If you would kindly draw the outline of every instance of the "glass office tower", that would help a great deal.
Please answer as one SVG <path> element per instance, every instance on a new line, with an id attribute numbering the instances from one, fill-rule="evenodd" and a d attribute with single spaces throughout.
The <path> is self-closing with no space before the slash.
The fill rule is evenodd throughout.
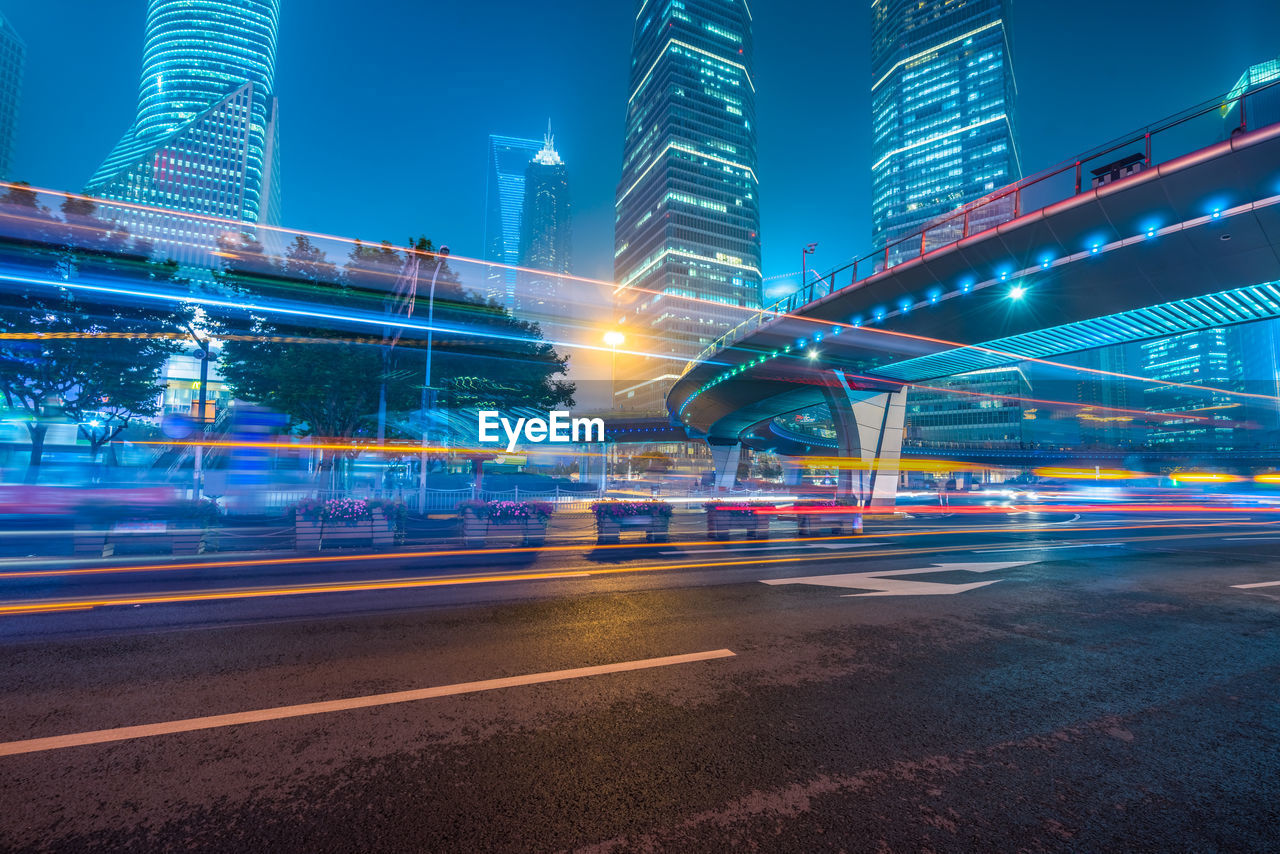
<path id="1" fill-rule="evenodd" d="M 516 306 L 516 294 L 519 277 L 514 267 L 519 264 L 521 232 L 523 218 L 526 175 L 530 162 L 542 148 L 542 142 L 530 139 L 491 135 L 489 141 L 486 181 L 485 256 L 487 261 L 505 264 L 506 268 L 490 267 L 487 274 L 486 297 L 513 311 Z"/>
<path id="2" fill-rule="evenodd" d="M 98 198 L 253 224 L 279 222 L 277 106 L 273 93 L 280 0 L 149 0 L 139 100 L 135 121 L 86 186 L 86 192 Z M 201 263 L 227 229 L 225 224 L 106 205 L 104 211 L 136 235 L 155 243 L 157 253 L 187 263 Z"/>
<path id="3" fill-rule="evenodd" d="M 1235 424 L 1242 420 L 1242 402 L 1227 392 L 1237 388 L 1242 369 L 1238 347 L 1232 329 L 1216 328 L 1140 343 L 1139 348 L 1142 355 L 1141 377 L 1180 385 L 1147 385 L 1143 391 L 1144 408 L 1149 411 L 1170 414 L 1186 414 L 1185 418 L 1170 419 L 1159 422 L 1151 431 L 1150 444 L 1160 447 L 1179 447 L 1206 450 L 1231 450 L 1235 437 Z"/>
<path id="4" fill-rule="evenodd" d="M 745 0 L 638 0 L 634 31 L 622 174 L 616 197 L 615 254 L 616 310 L 628 349 L 650 354 L 618 363 L 615 404 L 632 411 L 665 412 L 665 395 L 689 359 L 747 316 L 742 309 L 760 307 L 761 275 L 751 13 Z"/>
<path id="5" fill-rule="evenodd" d="M 873 133 L 873 239 L 876 249 L 912 232 L 927 222 L 1021 177 L 1013 119 L 1015 91 L 1007 18 L 1011 0 L 873 0 L 871 48 Z"/>
<path id="6" fill-rule="evenodd" d="M 25 45 L 10 23 L 0 14 L 0 180 L 12 179 L 12 160 L 17 118 L 23 79 L 25 56 Z"/>
<path id="7" fill-rule="evenodd" d="M 554 139 L 549 129 L 542 148 L 527 165 L 520 236 L 519 264 L 531 270 L 521 271 L 514 312 L 521 318 L 541 322 L 545 334 L 550 325 L 565 317 L 569 309 L 560 293 L 563 280 L 553 274 L 570 272 L 572 244 L 571 205 L 568 171 L 554 145 Z"/>
<path id="8" fill-rule="evenodd" d="M 872 244 L 878 249 L 915 232 L 926 223 L 1021 177 L 1013 119 L 1015 88 L 1006 15 L 1012 0 L 874 0 L 871 7 L 872 129 Z M 907 412 L 908 434 L 924 444 L 944 446 L 1016 447 L 1023 443 L 1024 411 L 1016 399 L 1024 393 L 1024 378 L 1016 368 L 1007 368 L 956 378 L 940 385 L 955 393 L 913 393 Z M 920 245 L 914 241 L 902 254 L 915 255 Z"/>

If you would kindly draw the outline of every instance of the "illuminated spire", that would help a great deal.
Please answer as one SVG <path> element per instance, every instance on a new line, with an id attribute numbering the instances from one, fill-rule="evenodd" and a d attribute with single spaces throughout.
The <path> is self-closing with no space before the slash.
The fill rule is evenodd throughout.
<path id="1" fill-rule="evenodd" d="M 543 148 L 534 156 L 534 161 L 540 165 L 553 166 L 562 165 L 562 160 L 556 151 L 554 145 L 554 137 L 551 126 L 551 120 L 548 118 L 548 125 L 546 134 L 544 136 L 544 143 Z"/>

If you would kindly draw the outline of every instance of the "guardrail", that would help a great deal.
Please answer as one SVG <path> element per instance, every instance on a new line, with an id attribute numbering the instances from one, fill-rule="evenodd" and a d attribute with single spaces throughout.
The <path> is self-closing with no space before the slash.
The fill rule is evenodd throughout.
<path id="1" fill-rule="evenodd" d="M 509 490 L 476 490 L 468 488 L 446 490 L 426 489 L 424 507 L 419 507 L 419 495 L 416 489 L 291 490 L 277 490 L 266 492 L 262 506 L 265 510 L 283 512 L 292 505 L 304 500 L 360 499 L 402 501 L 412 512 L 453 512 L 461 501 L 477 499 L 481 500 L 542 501 L 553 504 L 559 509 L 586 509 L 591 503 L 600 499 L 603 494 L 598 491 L 584 491 L 560 489 L 542 491 L 517 488 Z"/>
<path id="2" fill-rule="evenodd" d="M 786 316 L 834 292 L 859 286 L 880 273 L 1016 219 L 1023 215 L 1080 194 L 1086 190 L 1172 160 L 1206 146 L 1205 135 L 1193 135 L 1192 146 L 1175 144 L 1175 133 L 1185 133 L 1189 123 L 1217 113 L 1216 129 L 1233 135 L 1280 121 L 1280 110 L 1268 109 L 1255 116 L 1258 97 L 1267 91 L 1269 100 L 1280 96 L 1280 78 L 1257 86 L 1244 93 L 1232 91 L 1188 109 L 975 200 L 876 251 L 860 256 L 752 315 L 716 339 L 684 367 L 682 374 L 778 317 Z M 1093 187 L 1083 186 L 1086 165 L 1121 152 L 1129 154 L 1091 171 Z M 1172 143 L 1159 161 L 1154 160 L 1156 143 Z M 852 271 L 847 285 L 836 288 L 837 276 Z M 1238 123 L 1229 129 L 1225 123 L 1233 111 L 1239 115 Z"/>
<path id="3" fill-rule="evenodd" d="M 608 492 L 558 489 L 550 490 L 535 490 L 516 488 L 509 490 L 482 490 L 478 492 L 469 488 L 447 490 L 426 490 L 425 508 L 419 508 L 418 491 L 412 489 L 296 490 L 276 490 L 265 493 L 262 510 L 283 513 L 291 506 L 305 500 L 357 499 L 372 500 L 395 500 L 403 502 L 412 513 L 454 513 L 461 502 L 471 500 L 540 501 L 550 503 L 560 512 L 587 512 L 593 502 L 609 498 Z M 722 498 L 727 495 L 749 497 L 771 493 L 767 491 L 736 488 L 725 493 L 712 490 L 681 490 L 677 492 L 660 492 L 652 497 L 659 500 L 693 500 Z"/>

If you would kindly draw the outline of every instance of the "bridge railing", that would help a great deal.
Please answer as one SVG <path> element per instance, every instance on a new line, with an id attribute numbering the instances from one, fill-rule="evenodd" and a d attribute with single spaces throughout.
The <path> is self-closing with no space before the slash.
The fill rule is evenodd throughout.
<path id="1" fill-rule="evenodd" d="M 751 315 L 715 340 L 683 368 L 683 373 L 778 317 L 789 315 L 839 290 L 857 287 L 881 273 L 1041 209 L 1110 182 L 1172 160 L 1233 135 L 1280 121 L 1280 77 L 1243 91 L 1234 90 L 1145 127 L 984 196 L 871 253 L 860 256 Z M 849 273 L 847 283 L 837 287 L 837 278 Z"/>

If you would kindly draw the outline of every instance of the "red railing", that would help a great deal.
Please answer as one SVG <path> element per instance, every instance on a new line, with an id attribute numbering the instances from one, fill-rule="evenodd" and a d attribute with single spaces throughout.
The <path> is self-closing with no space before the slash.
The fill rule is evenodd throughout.
<path id="1" fill-rule="evenodd" d="M 1209 145 L 1203 134 L 1193 134 L 1192 145 L 1178 145 L 1174 135 L 1198 119 L 1217 113 L 1216 135 L 1227 133 L 1224 121 L 1235 109 L 1240 122 L 1230 131 L 1231 135 L 1249 130 L 1251 119 L 1255 128 L 1280 121 L 1280 110 L 1249 110 L 1246 103 L 1267 91 L 1269 99 L 1280 100 L 1280 78 L 1242 92 L 1226 93 L 1007 186 L 967 204 L 878 249 L 838 267 L 814 282 L 804 283 L 796 292 L 755 313 L 716 340 L 686 366 L 683 372 L 778 317 L 788 315 L 838 290 L 856 287 L 877 274 L 1013 220 L 1030 211 L 1038 210 L 1084 192 L 1085 165 L 1129 149 L 1129 166 L 1141 161 L 1143 170 L 1154 166 L 1153 151 L 1156 140 L 1170 143 L 1161 164 Z M 1072 178 L 1065 190 L 1054 188 L 1055 179 Z M 848 284 L 837 288 L 836 279 L 848 271 Z M 1104 174 L 1114 162 L 1094 171 Z"/>

